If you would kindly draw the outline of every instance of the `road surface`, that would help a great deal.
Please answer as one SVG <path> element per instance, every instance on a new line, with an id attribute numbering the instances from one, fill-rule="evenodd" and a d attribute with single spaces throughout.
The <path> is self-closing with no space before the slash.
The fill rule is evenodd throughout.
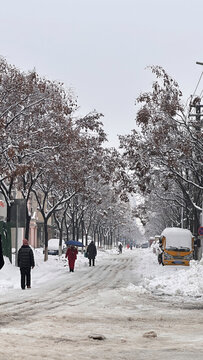
<path id="1" fill-rule="evenodd" d="M 156 296 L 139 290 L 140 279 L 136 275 L 137 260 L 136 255 L 129 254 L 113 255 L 97 263 L 95 267 L 79 269 L 73 273 L 65 272 L 59 278 L 47 283 L 43 283 L 40 287 L 29 290 L 13 289 L 7 294 L 5 302 L 3 294 L 0 300 L 0 360 L 23 360 L 40 359 L 59 360 L 64 359 L 87 360 L 145 360 L 166 359 L 182 360 L 203 360 L 203 307 L 201 303 L 185 303 L 177 302 L 166 297 Z M 129 287 L 129 283 L 136 285 L 138 291 Z M 97 337 L 101 337 L 100 341 Z"/>

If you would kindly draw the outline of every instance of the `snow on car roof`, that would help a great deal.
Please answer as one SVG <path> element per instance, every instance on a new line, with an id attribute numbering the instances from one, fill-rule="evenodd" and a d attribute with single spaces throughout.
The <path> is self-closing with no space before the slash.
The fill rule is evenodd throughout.
<path id="1" fill-rule="evenodd" d="M 59 239 L 55 238 L 51 238 L 53 239 L 48 240 L 48 249 L 51 250 L 58 250 L 59 248 Z M 64 241 L 62 241 L 62 245 L 64 245 Z"/>
<path id="2" fill-rule="evenodd" d="M 165 228 L 161 234 L 161 236 L 165 236 L 166 238 L 166 247 L 170 247 L 168 246 L 175 247 L 187 247 L 191 249 L 191 241 L 193 234 L 192 236 L 191 230 L 173 227 L 171 228 Z"/>

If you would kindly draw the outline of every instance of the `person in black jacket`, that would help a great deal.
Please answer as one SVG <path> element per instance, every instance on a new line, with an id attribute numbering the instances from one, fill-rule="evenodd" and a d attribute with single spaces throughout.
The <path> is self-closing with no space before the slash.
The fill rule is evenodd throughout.
<path id="1" fill-rule="evenodd" d="M 97 250 L 95 245 L 93 241 L 91 241 L 87 248 L 87 254 L 89 261 L 89 266 L 91 266 L 91 263 L 94 267 L 95 265 L 95 258 L 97 254 Z"/>
<path id="2" fill-rule="evenodd" d="M 23 240 L 23 244 L 21 247 L 18 252 L 18 267 L 20 267 L 21 279 L 21 288 L 25 290 L 25 286 L 27 286 L 27 288 L 31 288 L 31 268 L 34 268 L 35 264 L 34 260 L 34 256 L 33 252 L 31 248 L 28 244 L 28 240 L 26 239 Z"/>

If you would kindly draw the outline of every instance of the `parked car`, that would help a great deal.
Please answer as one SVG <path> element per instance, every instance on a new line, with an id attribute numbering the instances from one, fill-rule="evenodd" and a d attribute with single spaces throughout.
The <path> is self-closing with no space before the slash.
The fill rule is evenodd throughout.
<path id="1" fill-rule="evenodd" d="M 141 244 L 141 248 L 148 248 L 149 246 L 148 242 L 143 243 Z"/>
<path id="2" fill-rule="evenodd" d="M 48 255 L 58 255 L 59 253 L 59 239 L 55 238 L 51 238 L 53 239 L 49 239 L 48 244 Z M 64 253 L 66 249 L 66 246 L 64 241 L 62 241 L 62 253 Z"/>
<path id="3" fill-rule="evenodd" d="M 193 258 L 194 246 L 194 237 L 191 232 L 187 229 L 178 228 L 174 227 L 175 228 L 166 228 L 162 233 L 160 239 L 160 247 L 161 251 L 158 257 L 158 262 L 164 265 L 180 265 L 189 266 L 190 262 Z"/>

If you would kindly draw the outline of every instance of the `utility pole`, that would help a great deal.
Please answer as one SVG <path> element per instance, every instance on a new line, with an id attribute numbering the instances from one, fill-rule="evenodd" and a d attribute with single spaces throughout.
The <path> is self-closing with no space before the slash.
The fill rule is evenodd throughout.
<path id="1" fill-rule="evenodd" d="M 203 107 L 203 105 L 201 105 L 201 98 L 199 97 L 195 97 L 195 98 L 190 104 L 190 112 L 192 108 L 195 108 L 195 113 L 189 113 L 189 117 L 196 117 L 196 127 L 197 131 L 198 129 L 201 137 L 203 133 L 203 114 L 201 110 Z M 202 200 L 202 205 L 201 222 L 202 227 L 203 225 L 203 198 Z M 197 63 L 202 65 L 203 65 L 203 63 Z"/>
<path id="2" fill-rule="evenodd" d="M 203 114 L 201 110 L 203 107 L 203 105 L 201 103 L 201 98 L 199 97 L 195 97 L 193 101 L 190 104 L 190 111 L 191 111 L 193 107 L 195 109 L 195 113 L 190 112 L 189 115 L 189 117 L 195 117 L 196 119 L 197 124 L 196 127 L 199 128 L 199 129 L 202 134 L 203 130 L 203 119 L 202 121 Z"/>
<path id="3" fill-rule="evenodd" d="M 197 106 L 196 111 L 196 120 L 199 121 L 200 125 L 200 132 L 203 133 L 203 123 L 201 117 L 202 116 L 201 111 L 201 107 L 202 109 L 203 105 L 199 104 L 201 103 L 201 98 L 199 98 L 200 100 Z M 202 201 L 202 211 L 200 221 L 201 219 L 201 224 L 203 227 L 203 198 Z M 201 252 L 203 252 L 203 240 L 202 236 L 200 236 L 201 244 Z M 196 64 L 201 65 L 203 65 L 203 62 L 196 62 Z"/>
<path id="4" fill-rule="evenodd" d="M 201 103 L 201 98 L 197 96 L 190 102 L 190 111 L 191 111 L 193 107 L 195 109 L 195 113 L 189 113 L 189 117 L 196 117 L 197 129 L 199 128 L 201 134 L 202 132 L 203 134 L 203 118 L 202 120 L 203 114 L 201 110 L 203 107 L 203 105 Z M 203 74 L 203 71 L 202 73 L 199 80 L 198 84 L 195 90 L 195 92 L 198 86 L 200 81 Z M 203 65 L 203 62 L 196 62 L 196 64 L 201 65 Z"/>
<path id="5" fill-rule="evenodd" d="M 198 106 L 197 104 L 196 113 L 196 118 L 197 122 L 199 119 L 200 125 L 200 130 L 202 134 L 203 132 L 203 125 L 201 117 L 203 114 L 201 114 L 201 109 L 203 106 L 203 105 L 200 105 L 201 99 L 200 100 Z M 202 201 L 202 207 L 201 220 L 201 224 L 203 227 L 203 199 Z M 203 62 L 196 62 L 196 64 L 201 65 L 203 65 Z"/>

